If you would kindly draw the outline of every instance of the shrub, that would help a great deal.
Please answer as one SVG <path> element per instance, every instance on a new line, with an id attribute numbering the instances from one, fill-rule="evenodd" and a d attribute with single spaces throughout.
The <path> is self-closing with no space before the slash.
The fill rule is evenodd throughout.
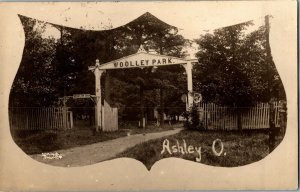
<path id="1" fill-rule="evenodd" d="M 189 111 L 184 112 L 183 115 L 184 116 L 186 120 L 184 126 L 186 128 L 192 130 L 201 130 L 203 126 L 202 125 L 200 121 L 200 118 L 197 105 L 193 105 L 189 110 Z"/>

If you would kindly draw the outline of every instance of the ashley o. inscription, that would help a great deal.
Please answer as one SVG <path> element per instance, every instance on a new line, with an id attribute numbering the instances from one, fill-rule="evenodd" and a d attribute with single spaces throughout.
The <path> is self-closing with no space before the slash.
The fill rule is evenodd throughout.
<path id="1" fill-rule="evenodd" d="M 180 154 L 178 155 L 180 156 L 184 155 L 195 154 L 196 156 L 196 162 L 200 162 L 201 160 L 202 152 L 209 152 L 201 149 L 204 147 L 198 146 L 188 145 L 184 138 L 182 143 L 181 143 L 176 139 L 175 138 L 175 143 L 171 144 L 171 140 L 170 142 L 167 138 L 163 141 L 161 155 L 165 153 L 167 153 L 170 155 Z M 211 147 L 212 152 L 214 156 L 218 156 L 218 157 L 222 155 L 226 156 L 226 152 L 224 152 L 224 145 L 220 139 L 215 139 Z"/>

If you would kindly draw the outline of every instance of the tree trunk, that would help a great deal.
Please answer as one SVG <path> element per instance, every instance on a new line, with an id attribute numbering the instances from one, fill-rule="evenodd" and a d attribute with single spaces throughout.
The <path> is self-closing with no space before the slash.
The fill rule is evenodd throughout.
<path id="1" fill-rule="evenodd" d="M 164 127 L 164 89 L 162 88 L 160 88 L 160 105 L 159 116 L 159 120 L 161 128 L 163 125 Z M 159 48 L 159 51 L 162 56 L 163 54 L 163 50 L 162 43 Z M 163 40 L 161 36 L 161 41 Z"/>
<path id="2" fill-rule="evenodd" d="M 266 39 L 266 60 L 270 66 L 271 65 L 272 65 L 273 62 L 272 61 L 271 50 L 269 40 L 269 32 L 270 28 L 269 21 L 269 15 L 266 15 L 265 18 L 265 23 L 266 33 L 265 31 Z"/>
<path id="3" fill-rule="evenodd" d="M 143 123 L 144 121 L 145 116 L 144 105 L 144 87 L 142 86 L 140 86 L 140 123 L 142 124 L 140 124 L 142 128 L 145 128 L 145 124 Z"/>
<path id="4" fill-rule="evenodd" d="M 60 45 L 63 46 L 63 26 L 61 26 L 60 29 Z"/>
<path id="5" fill-rule="evenodd" d="M 164 124 L 164 89 L 160 88 L 160 108 L 159 113 L 160 111 L 159 116 L 160 125 L 163 126 Z"/>
<path id="6" fill-rule="evenodd" d="M 276 128 L 275 125 L 275 112 L 274 101 L 276 101 L 272 98 L 269 102 L 269 123 L 269 153 L 273 151 L 275 147 Z M 270 28 L 269 21 L 269 15 L 266 15 L 265 18 L 265 23 L 266 33 L 265 31 L 266 39 L 266 61 L 268 65 L 273 65 L 273 61 L 272 59 L 270 46 L 269 41 L 269 32 Z"/>

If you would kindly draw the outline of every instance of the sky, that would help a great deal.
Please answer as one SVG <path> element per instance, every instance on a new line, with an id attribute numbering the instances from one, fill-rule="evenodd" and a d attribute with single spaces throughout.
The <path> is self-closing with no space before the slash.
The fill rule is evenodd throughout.
<path id="1" fill-rule="evenodd" d="M 248 1 L 234 2 L 228 1 L 222 2 L 212 1 L 208 2 L 198 1 L 172 2 L 109 2 L 87 3 L 62 3 L 54 5 L 50 3 L 46 5 L 34 7 L 30 9 L 26 9 L 19 11 L 23 15 L 52 23 L 75 28 L 83 27 L 84 29 L 95 30 L 103 30 L 111 28 L 115 28 L 128 23 L 146 12 L 149 12 L 161 20 L 180 29 L 179 33 L 188 39 L 192 40 L 200 37 L 201 34 L 211 32 L 215 29 L 236 24 L 254 19 L 256 25 L 251 28 L 254 29 L 263 24 L 265 14 L 273 14 L 263 7 L 266 2 L 246 2 Z M 56 29 L 49 27 L 46 33 L 58 38 L 59 33 Z M 195 47 L 188 50 L 194 56 Z"/>
<path id="2" fill-rule="evenodd" d="M 199 34 L 206 30 L 210 30 L 251 20 L 263 19 L 264 15 L 269 14 L 268 9 L 264 9 L 263 2 L 250 3 L 246 1 L 236 2 L 218 2 L 214 1 L 208 2 L 197 1 L 199 2 L 188 1 L 186 2 L 120 2 L 116 3 L 110 2 L 86 3 L 63 3 L 54 6 L 50 4 L 47 6 L 37 6 L 34 8 L 21 10 L 20 12 L 27 16 L 54 23 L 76 28 L 84 25 L 86 29 L 101 30 L 106 29 L 111 26 L 114 28 L 125 24 L 140 16 L 146 12 L 149 12 L 163 21 L 171 25 L 178 27 L 186 37 L 190 39 L 197 38 Z M 50 16 L 47 12 L 53 13 Z"/>

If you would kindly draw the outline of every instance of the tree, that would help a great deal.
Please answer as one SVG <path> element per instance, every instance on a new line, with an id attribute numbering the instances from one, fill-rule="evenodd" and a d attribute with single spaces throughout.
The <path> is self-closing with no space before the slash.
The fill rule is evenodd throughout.
<path id="1" fill-rule="evenodd" d="M 53 81 L 52 74 L 55 73 L 55 70 L 51 64 L 55 54 L 56 48 L 55 43 L 55 39 L 50 37 L 44 37 L 43 34 L 45 31 L 46 23 L 32 19 L 19 15 L 19 17 L 24 27 L 25 37 L 25 45 L 22 60 L 14 81 L 11 91 L 10 96 L 10 106 L 46 106 L 51 105 L 52 101 L 55 100 L 55 86 L 53 85 Z"/>
<path id="2" fill-rule="evenodd" d="M 285 94 L 283 86 L 271 56 L 268 40 L 268 25 L 262 26 L 258 29 L 248 34 L 244 32 L 251 23 L 251 21 L 215 30 L 213 34 L 206 34 L 196 41 L 199 46 L 199 51 L 197 54 L 200 64 L 195 66 L 195 76 L 197 80 L 195 88 L 203 94 L 204 100 L 226 105 L 238 107 L 238 128 L 241 129 L 241 113 L 245 108 L 253 105 L 258 102 L 267 102 L 272 98 L 285 99 Z"/>
<path id="3" fill-rule="evenodd" d="M 251 106 L 257 102 L 266 102 L 272 97 L 276 97 L 279 99 L 285 99 L 284 90 L 274 63 L 267 62 L 266 53 L 266 27 L 262 26 L 258 29 L 248 34 L 245 32 L 248 26 L 252 25 L 252 21 L 215 30 L 213 34 L 207 34 L 203 35 L 196 41 L 199 46 L 199 51 L 197 55 L 200 64 L 195 66 L 195 88 L 201 92 L 205 100 L 227 105 L 240 107 Z"/>

